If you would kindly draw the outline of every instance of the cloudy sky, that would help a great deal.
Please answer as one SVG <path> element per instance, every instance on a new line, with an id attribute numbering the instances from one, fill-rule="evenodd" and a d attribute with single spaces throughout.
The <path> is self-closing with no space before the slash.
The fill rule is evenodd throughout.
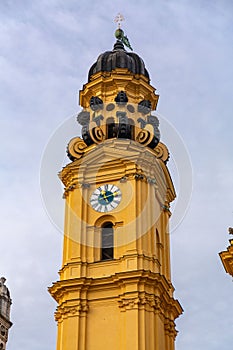
<path id="1" fill-rule="evenodd" d="M 176 350 L 229 350 L 232 346 L 233 322 L 232 318 L 233 308 L 232 304 L 233 286 L 231 277 L 225 273 L 217 253 L 228 246 L 227 228 L 233 225 L 233 164 L 232 160 L 233 140 L 232 136 L 233 46 L 233 4 L 231 0 L 198 0 L 194 1 L 182 0 L 95 1 L 57 0 L 0 0 L 0 53 L 1 167 L 1 235 L 0 274 L 5 276 L 13 298 L 12 313 L 13 326 L 10 332 L 8 350 L 55 350 L 56 338 L 56 326 L 53 315 L 56 305 L 46 290 L 58 277 L 57 272 L 61 266 L 62 234 L 52 223 L 42 201 L 40 184 L 41 162 L 53 136 L 59 134 L 60 127 L 78 112 L 77 92 L 87 80 L 88 69 L 100 53 L 111 49 L 114 42 L 113 34 L 116 26 L 112 19 L 121 11 L 126 19 L 123 26 L 135 51 L 143 58 L 150 73 L 152 84 L 160 95 L 158 111 L 181 136 L 190 156 L 193 172 L 193 190 L 188 212 L 171 235 L 172 252 L 171 256 L 173 281 L 176 290 L 175 294 L 184 308 L 184 313 L 177 322 L 179 333 L 176 343 Z M 64 161 L 66 144 L 70 137 L 79 134 L 80 128 L 73 122 L 66 140 L 62 138 L 59 150 L 51 160 L 51 174 L 58 189 L 54 195 L 60 207 L 62 191 L 57 175 Z M 172 155 L 172 162 L 176 163 L 173 141 L 161 124 L 162 140 L 166 142 Z M 186 167 L 181 165 L 179 169 L 183 176 L 191 177 Z M 183 184 L 177 183 L 178 190 Z"/>

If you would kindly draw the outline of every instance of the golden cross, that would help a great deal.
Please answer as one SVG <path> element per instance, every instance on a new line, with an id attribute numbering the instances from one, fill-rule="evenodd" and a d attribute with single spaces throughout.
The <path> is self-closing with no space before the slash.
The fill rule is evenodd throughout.
<path id="1" fill-rule="evenodd" d="M 122 27 L 121 26 L 121 22 L 125 20 L 122 14 L 120 13 L 118 13 L 114 20 L 114 22 L 118 24 L 118 28 Z"/>

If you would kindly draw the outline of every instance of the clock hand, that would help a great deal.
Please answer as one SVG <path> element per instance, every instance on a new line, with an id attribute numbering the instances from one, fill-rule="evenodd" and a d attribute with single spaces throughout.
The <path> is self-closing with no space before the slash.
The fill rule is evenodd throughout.
<path id="1" fill-rule="evenodd" d="M 106 203 L 110 203 L 109 202 L 108 198 L 114 196 L 114 197 L 118 195 L 120 193 L 116 191 L 108 195 L 106 195 L 106 191 L 102 190 L 104 191 L 101 191 L 101 195 L 103 199 L 104 199 Z"/>
<path id="2" fill-rule="evenodd" d="M 118 192 L 113 192 L 115 193 L 111 193 L 111 194 L 106 196 L 105 194 L 104 198 L 106 199 L 112 196 L 116 197 L 114 196 L 118 195 Z"/>
<path id="3" fill-rule="evenodd" d="M 108 199 L 106 199 L 110 196 L 106 196 L 106 191 L 101 191 L 101 194 L 104 200 L 108 203 Z"/>
<path id="4" fill-rule="evenodd" d="M 105 198 L 107 198 L 113 196 L 115 197 L 116 196 L 120 193 L 116 191 L 114 192 L 109 195 L 105 196 Z"/>

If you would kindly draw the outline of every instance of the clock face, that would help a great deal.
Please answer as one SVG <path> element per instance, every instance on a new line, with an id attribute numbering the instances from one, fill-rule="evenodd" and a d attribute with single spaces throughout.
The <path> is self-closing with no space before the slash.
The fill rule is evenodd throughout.
<path id="1" fill-rule="evenodd" d="M 121 200 L 122 195 L 120 190 L 117 186 L 110 184 L 106 184 L 97 188 L 92 194 L 90 200 L 91 205 L 93 209 L 99 212 L 108 212 L 116 208 L 119 204 Z"/>

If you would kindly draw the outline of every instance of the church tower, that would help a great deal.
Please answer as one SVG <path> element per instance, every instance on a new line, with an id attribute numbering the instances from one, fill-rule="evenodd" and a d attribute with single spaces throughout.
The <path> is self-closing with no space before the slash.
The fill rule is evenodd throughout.
<path id="1" fill-rule="evenodd" d="M 58 304 L 55 316 L 58 325 L 57 350 L 101 350 L 105 348 L 113 350 L 173 350 L 176 336 L 175 319 L 183 312 L 180 304 L 173 296 L 174 289 L 171 282 L 170 263 L 169 232 L 170 203 L 175 199 L 175 190 L 166 164 L 169 158 L 167 147 L 160 141 L 159 121 L 152 111 L 156 109 L 159 96 L 155 94 L 155 89 L 150 84 L 150 78 L 143 61 L 136 53 L 127 51 L 124 46 L 131 46 L 120 27 L 116 32 L 116 42 L 112 50 L 102 53 L 89 70 L 88 81 L 80 92 L 80 103 L 82 110 L 78 115 L 77 119 L 82 128 L 82 138 L 76 137 L 69 142 L 67 153 L 71 161 L 60 173 L 60 177 L 65 187 L 64 195 L 65 203 L 65 219 L 63 257 L 60 279 L 49 288 L 49 292 Z"/>
<path id="2" fill-rule="evenodd" d="M 9 329 L 12 325 L 12 323 L 10 320 L 10 309 L 12 301 L 11 300 L 9 291 L 5 284 L 6 279 L 2 276 L 0 279 L 0 350 L 4 350 L 6 349 L 6 345 L 8 338 L 8 333 Z"/>

